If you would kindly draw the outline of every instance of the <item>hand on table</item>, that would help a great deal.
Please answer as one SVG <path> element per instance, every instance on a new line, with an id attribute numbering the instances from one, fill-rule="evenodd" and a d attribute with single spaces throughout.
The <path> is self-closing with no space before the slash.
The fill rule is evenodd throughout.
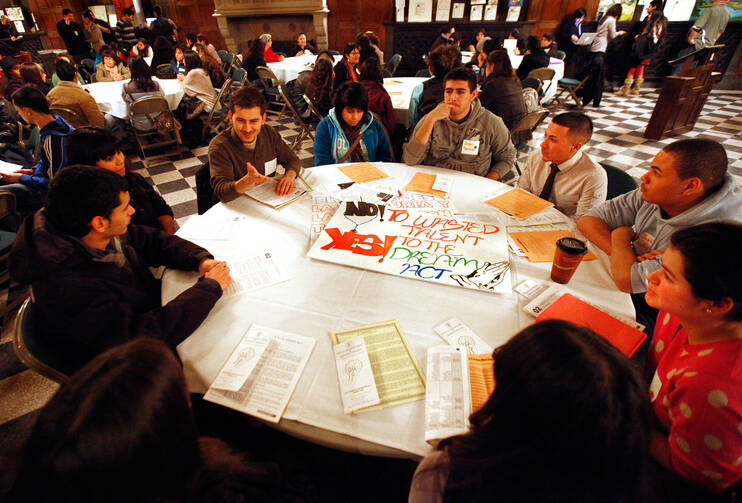
<path id="1" fill-rule="evenodd" d="M 271 178 L 261 174 L 257 170 L 251 163 L 247 162 L 246 164 L 247 170 L 247 174 L 235 182 L 235 191 L 242 194 L 255 185 L 261 184 L 271 180 Z"/>
<path id="2" fill-rule="evenodd" d="M 208 258 L 203 258 L 200 263 L 198 270 L 201 275 L 203 275 L 218 265 L 222 264 L 226 265 L 226 262 Z"/>
<path id="3" fill-rule="evenodd" d="M 207 271 L 204 275 L 205 278 L 212 279 L 218 282 L 223 292 L 228 288 L 232 281 L 229 268 L 225 262 L 217 261 L 213 261 L 217 263 Z"/>
<path id="4" fill-rule="evenodd" d="M 33 174 L 33 169 L 22 169 L 14 172 L 15 173 L 3 174 L 2 178 L 9 183 L 18 183 L 21 176 L 25 174 L 29 175 Z"/>
<path id="5" fill-rule="evenodd" d="M 279 181 L 276 187 L 275 191 L 277 195 L 286 195 L 290 193 L 295 188 L 295 184 L 296 172 L 290 169 Z"/>

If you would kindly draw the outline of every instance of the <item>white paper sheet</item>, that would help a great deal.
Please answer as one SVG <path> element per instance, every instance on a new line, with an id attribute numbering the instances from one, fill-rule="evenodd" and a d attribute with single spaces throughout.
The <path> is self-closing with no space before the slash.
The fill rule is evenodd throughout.
<path id="1" fill-rule="evenodd" d="M 208 218 L 202 215 L 194 215 L 190 217 L 182 227 L 178 230 L 177 235 L 184 239 L 201 241 L 206 240 L 228 241 L 233 239 L 240 234 L 240 229 L 248 224 L 249 218 L 245 215 L 234 214 L 227 218 L 217 221 Z"/>
<path id="2" fill-rule="evenodd" d="M 275 190 L 279 180 L 272 180 L 258 185 L 257 185 L 248 190 L 245 195 L 270 206 L 278 208 L 291 202 L 303 196 L 308 191 L 301 182 L 298 182 L 293 190 L 289 194 L 283 195 L 276 195 Z"/>
<path id="3" fill-rule="evenodd" d="M 468 417 L 471 411 L 471 397 L 469 387 L 469 378 L 467 354 L 460 348 L 448 346 L 437 346 L 428 348 L 426 370 L 425 426 L 425 441 L 430 442 L 442 439 L 456 434 L 465 433 L 468 429 Z"/>
<path id="4" fill-rule="evenodd" d="M 437 174 L 434 182 L 432 188 L 434 190 L 450 193 L 451 187 L 453 182 L 453 178 L 449 176 Z"/>
<path id="5" fill-rule="evenodd" d="M 468 354 L 492 354 L 493 348 L 478 336 L 467 326 L 460 320 L 460 319 L 453 317 L 433 328 L 434 332 L 438 335 L 451 346 L 456 346 L 464 348 Z"/>
<path id="6" fill-rule="evenodd" d="M 217 389 L 236 392 L 240 390 L 256 366 L 272 339 L 263 336 L 258 332 L 257 338 L 254 332 L 248 332 L 239 343 L 228 360 L 212 384 L 212 387 Z"/>
<path id="7" fill-rule="evenodd" d="M 347 414 L 380 403 L 380 398 L 376 386 L 364 338 L 359 336 L 334 345 L 335 360 L 344 412 Z"/>
<path id="8" fill-rule="evenodd" d="M 550 286 L 549 284 L 544 282 L 540 282 L 530 279 L 526 279 L 514 287 L 514 291 L 515 291 L 530 301 L 534 299 L 538 296 Z"/>
<path id="9" fill-rule="evenodd" d="M 21 169 L 23 169 L 23 165 L 14 164 L 10 163 L 0 160 L 0 175 L 5 174 L 11 174 Z"/>
<path id="10" fill-rule="evenodd" d="M 227 261 L 232 279 L 232 282 L 223 294 L 223 297 L 231 297 L 289 280 L 287 273 L 277 264 L 273 255 L 270 251 L 265 251 L 258 254 L 245 257 L 228 257 L 221 259 Z"/>
<path id="11" fill-rule="evenodd" d="M 253 371 L 238 391 L 225 391 L 210 387 L 204 398 L 208 400 L 240 411 L 271 422 L 278 423 L 302 373 L 316 342 L 314 339 L 307 337 L 253 324 L 246 333 L 256 342 L 268 340 L 266 348 Z"/>

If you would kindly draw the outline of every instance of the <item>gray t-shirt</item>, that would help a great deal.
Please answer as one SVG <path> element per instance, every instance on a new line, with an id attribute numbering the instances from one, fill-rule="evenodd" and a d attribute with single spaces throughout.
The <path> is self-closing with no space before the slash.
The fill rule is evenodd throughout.
<path id="1" fill-rule="evenodd" d="M 702 28 L 704 31 L 698 34 L 695 38 L 695 49 L 698 50 L 714 44 L 725 29 L 730 19 L 730 14 L 728 9 L 725 5 L 717 4 L 703 10 L 701 14 L 694 25 L 695 27 Z"/>

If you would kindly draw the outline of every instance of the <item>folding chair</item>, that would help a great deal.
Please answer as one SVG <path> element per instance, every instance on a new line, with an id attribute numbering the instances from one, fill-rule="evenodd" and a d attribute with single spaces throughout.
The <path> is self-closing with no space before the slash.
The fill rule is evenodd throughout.
<path id="1" fill-rule="evenodd" d="M 226 103 L 226 97 L 230 94 L 232 82 L 228 77 L 223 84 L 218 94 L 212 109 L 203 120 L 204 123 L 202 131 L 202 136 L 208 133 L 217 134 L 229 125 L 228 116 L 228 107 Z"/>
<path id="2" fill-rule="evenodd" d="M 80 61 L 80 66 L 83 71 L 83 79 L 89 82 L 94 82 L 93 78 L 96 74 L 95 61 L 89 58 L 85 58 Z"/>
<path id="3" fill-rule="evenodd" d="M 555 70 L 547 67 L 542 67 L 530 71 L 526 78 L 534 78 L 539 80 L 541 84 L 537 90 L 540 95 L 545 95 L 552 84 L 555 74 Z M 549 81 L 545 88 L 543 85 L 544 81 Z"/>
<path id="4" fill-rule="evenodd" d="M 75 128 L 78 128 L 84 126 L 88 126 L 91 124 L 87 120 L 82 118 L 77 112 L 68 108 L 60 106 L 54 106 L 50 108 L 51 114 L 61 116 L 64 120 Z"/>
<path id="5" fill-rule="evenodd" d="M 46 347 L 43 342 L 38 339 L 33 317 L 33 297 L 26 299 L 19 311 L 15 321 L 13 341 L 14 350 L 20 361 L 35 372 L 56 382 L 63 383 L 68 379 L 68 370 L 63 370 L 66 365 L 55 356 L 53 351 Z"/>
<path id="6" fill-rule="evenodd" d="M 135 135 L 136 140 L 142 155 L 142 159 L 146 167 L 149 167 L 149 162 L 156 159 L 167 159 L 174 152 L 171 150 L 147 157 L 147 152 L 153 150 L 159 150 L 169 147 L 175 147 L 176 152 L 181 150 L 179 132 L 174 128 L 168 131 L 162 132 L 153 128 L 145 130 L 139 129 L 134 125 L 133 117 L 136 115 L 144 115 L 152 118 L 161 114 L 167 114 L 167 118 L 175 125 L 175 120 L 166 99 L 160 96 L 149 96 L 137 100 L 131 104 L 130 111 L 130 123 Z"/>
<path id="7" fill-rule="evenodd" d="M 247 81 L 247 74 L 246 70 L 240 67 L 237 67 L 232 69 L 231 81 L 233 86 L 238 88 L 244 86 Z"/>
<path id="8" fill-rule="evenodd" d="M 324 117 L 316 108 L 311 100 L 306 94 L 302 94 L 303 99 L 305 100 L 310 110 L 312 115 L 314 115 L 318 118 L 318 122 L 322 120 Z"/>
<path id="9" fill-rule="evenodd" d="M 402 57 L 400 54 L 396 53 L 388 60 L 387 65 L 386 65 L 391 77 L 393 77 L 401 61 Z"/>
<path id="10" fill-rule="evenodd" d="M 566 52 L 561 50 L 557 50 L 556 53 L 556 57 L 561 60 L 564 61 L 566 57 Z"/>
<path id="11" fill-rule="evenodd" d="M 176 71 L 173 71 L 169 64 L 161 64 L 156 67 L 155 76 L 160 79 L 172 79 L 177 77 Z"/>
<path id="12" fill-rule="evenodd" d="M 522 118 L 510 131 L 511 142 L 516 134 L 522 132 L 527 131 L 532 133 L 545 119 L 549 114 L 548 110 L 543 109 L 529 113 Z M 516 143 L 513 141 L 517 151 L 525 150 L 527 146 L 527 142 L 520 142 Z"/>
<path id="13" fill-rule="evenodd" d="M 563 78 L 558 80 L 558 91 L 553 98 L 549 101 L 549 105 L 555 101 L 559 104 L 562 104 L 562 99 L 560 99 L 561 95 L 567 92 L 575 102 L 579 109 L 583 109 L 581 101 L 576 93 L 579 89 L 583 88 L 591 76 L 589 75 L 581 81 L 569 78 Z"/>
<path id="14" fill-rule="evenodd" d="M 282 105 L 277 120 L 278 118 L 279 121 L 286 109 L 286 104 L 277 85 L 280 81 L 269 67 L 262 66 L 257 66 L 256 71 L 260 80 L 264 87 L 263 91 L 268 99 L 268 105 L 274 104 L 278 105 Z"/>
<path id="15" fill-rule="evenodd" d="M 626 172 L 618 168 L 604 162 L 598 163 L 605 169 L 608 181 L 606 200 L 612 199 L 618 196 L 636 189 L 637 184 L 634 178 Z"/>
<path id="16" fill-rule="evenodd" d="M 305 136 L 314 140 L 312 129 L 301 117 L 284 91 L 283 87 L 278 83 L 277 88 L 284 103 L 284 108 L 289 110 L 289 112 L 293 117 L 295 123 L 300 126 L 300 131 L 290 146 L 293 149 L 300 147 Z"/>

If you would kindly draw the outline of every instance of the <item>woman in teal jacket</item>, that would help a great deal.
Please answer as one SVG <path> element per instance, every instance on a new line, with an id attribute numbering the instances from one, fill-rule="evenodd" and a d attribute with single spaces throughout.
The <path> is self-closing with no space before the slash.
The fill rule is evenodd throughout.
<path id="1" fill-rule="evenodd" d="M 385 161 L 393 161 L 390 146 L 387 135 L 383 127 L 368 110 L 368 96 L 366 90 L 359 82 L 345 82 L 336 92 L 334 107 L 318 125 L 316 129 L 314 142 L 315 166 L 339 163 L 345 157 L 342 162 Z M 362 138 L 348 156 L 345 155 L 354 143 L 358 136 Z"/>

